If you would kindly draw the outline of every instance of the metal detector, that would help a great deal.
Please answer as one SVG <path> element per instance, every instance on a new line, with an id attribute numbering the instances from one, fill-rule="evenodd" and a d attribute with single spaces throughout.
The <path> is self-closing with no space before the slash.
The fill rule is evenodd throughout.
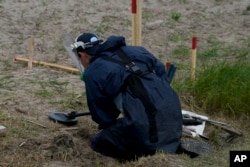
<path id="1" fill-rule="evenodd" d="M 73 111 L 69 113 L 63 112 L 53 112 L 49 114 L 49 119 L 55 122 L 57 122 L 65 125 L 70 126 L 77 124 L 78 120 L 77 117 L 81 116 L 90 115 L 91 115 L 90 112 L 84 112 L 78 113 L 77 111 Z"/>

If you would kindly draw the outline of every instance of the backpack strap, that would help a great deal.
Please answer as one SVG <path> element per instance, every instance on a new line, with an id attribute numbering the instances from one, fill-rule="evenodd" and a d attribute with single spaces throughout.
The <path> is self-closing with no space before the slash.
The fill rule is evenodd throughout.
<path id="1" fill-rule="evenodd" d="M 136 66 L 134 62 L 130 59 L 129 58 L 125 52 L 120 48 L 119 49 L 115 51 L 119 57 L 123 60 L 121 61 L 116 59 L 108 56 L 102 56 L 103 59 L 119 64 L 124 66 L 131 72 L 137 75 L 141 75 L 142 73 L 142 72 L 138 66 Z"/>
<path id="2" fill-rule="evenodd" d="M 157 129 L 155 117 L 157 110 L 151 101 L 148 95 L 148 93 L 144 87 L 140 78 L 140 77 L 137 76 L 133 74 L 132 74 L 126 79 L 126 83 L 135 97 L 139 98 L 143 104 L 146 112 L 149 124 L 149 138 L 151 143 L 158 142 Z"/>
<path id="3" fill-rule="evenodd" d="M 157 109 L 155 107 L 151 101 L 148 95 L 148 93 L 144 87 L 140 78 L 142 76 L 150 72 L 152 72 L 152 70 L 147 70 L 143 72 L 127 55 L 121 48 L 116 51 L 116 52 L 122 60 L 122 61 L 116 59 L 111 57 L 106 56 L 102 56 L 103 59 L 119 64 L 125 66 L 131 73 L 127 79 L 126 79 L 125 83 L 130 89 L 134 96 L 140 99 L 143 104 L 145 108 L 149 123 L 149 138 L 151 143 L 158 142 L 157 129 L 155 117 Z"/>

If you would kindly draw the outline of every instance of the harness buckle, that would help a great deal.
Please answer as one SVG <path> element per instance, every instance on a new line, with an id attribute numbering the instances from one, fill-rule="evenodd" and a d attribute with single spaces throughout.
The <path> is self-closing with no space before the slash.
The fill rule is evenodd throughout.
<path id="1" fill-rule="evenodd" d="M 142 72 L 138 66 L 136 66 L 134 62 L 130 62 L 132 63 L 125 65 L 126 68 L 132 72 L 138 75 L 142 74 Z"/>

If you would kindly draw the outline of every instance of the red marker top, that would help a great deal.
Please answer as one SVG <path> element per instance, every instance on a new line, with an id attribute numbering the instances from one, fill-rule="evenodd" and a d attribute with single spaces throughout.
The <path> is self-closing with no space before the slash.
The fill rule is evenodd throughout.
<path id="1" fill-rule="evenodd" d="M 137 10 L 137 2 L 136 1 L 138 0 L 132 0 L 131 6 L 132 12 L 132 14 L 136 14 L 137 13 L 136 8 Z"/>
<path id="2" fill-rule="evenodd" d="M 165 64 L 166 71 L 167 70 L 168 70 L 171 64 L 171 63 L 167 61 Z"/>
<path id="3" fill-rule="evenodd" d="M 196 49 L 197 47 L 197 37 L 193 37 L 192 40 L 192 49 Z"/>

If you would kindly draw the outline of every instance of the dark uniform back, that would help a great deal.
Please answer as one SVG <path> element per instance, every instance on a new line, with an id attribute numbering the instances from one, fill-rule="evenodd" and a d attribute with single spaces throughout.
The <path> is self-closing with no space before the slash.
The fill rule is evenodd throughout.
<path id="1" fill-rule="evenodd" d="M 106 155 L 121 159 L 128 160 L 141 156 L 154 154 L 157 150 L 170 153 L 175 153 L 179 147 L 182 130 L 182 119 L 181 106 L 178 95 L 171 87 L 168 81 L 164 65 L 143 47 L 133 46 L 126 46 L 124 38 L 112 36 L 96 50 L 96 53 L 89 66 L 84 72 L 88 104 L 93 120 L 98 123 L 102 131 L 93 138 L 91 146 L 96 151 Z M 136 68 L 140 69 L 143 74 L 135 74 L 126 66 L 111 60 L 115 59 L 119 61 L 123 61 L 117 52 L 118 49 L 122 49 L 126 55 L 134 64 Z M 123 111 L 119 110 L 114 100 L 118 97 Z M 123 118 L 118 118 L 122 111 Z M 109 56 L 110 60 L 103 58 Z"/>

